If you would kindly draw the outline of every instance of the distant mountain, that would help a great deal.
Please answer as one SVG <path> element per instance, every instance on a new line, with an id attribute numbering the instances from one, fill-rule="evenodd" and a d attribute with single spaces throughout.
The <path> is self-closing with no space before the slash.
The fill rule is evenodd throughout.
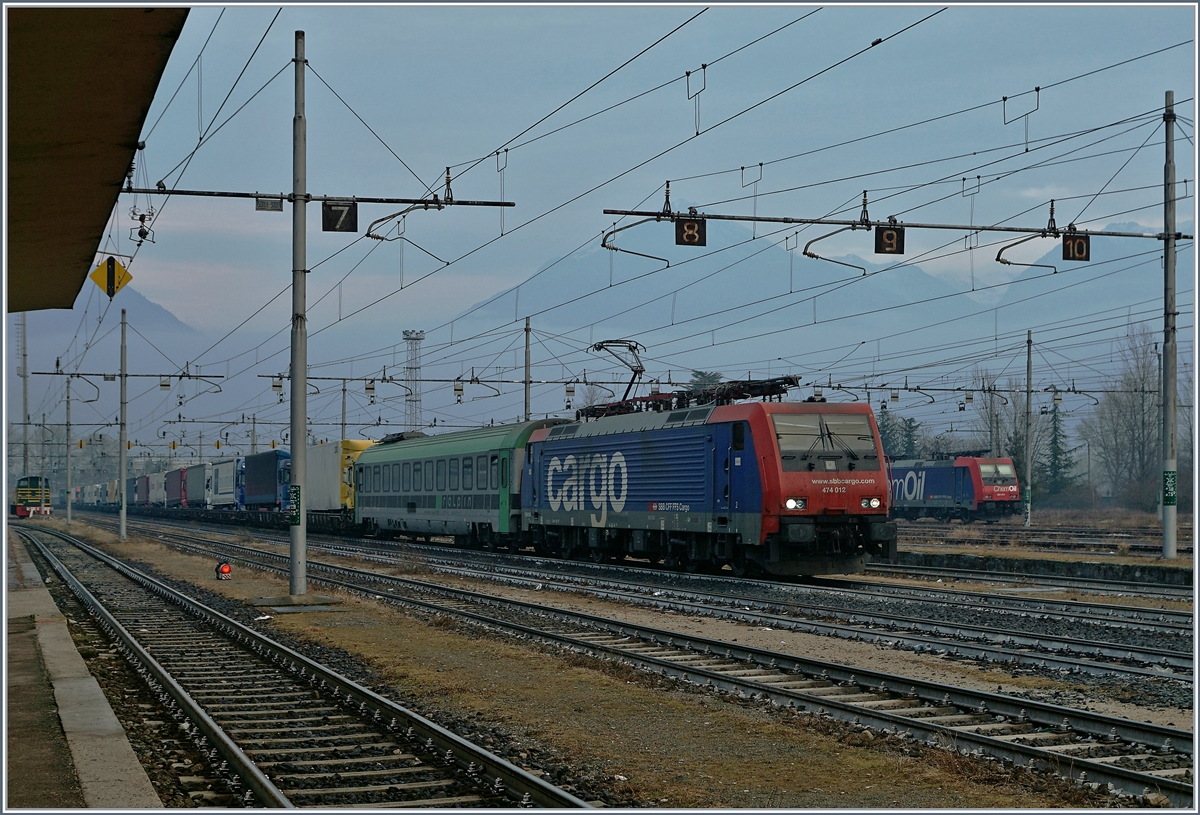
<path id="1" fill-rule="evenodd" d="M 1159 240 L 1139 238 L 1111 238 L 1099 236 L 1091 238 L 1091 259 L 1088 263 L 1063 260 L 1061 242 L 1035 262 L 1040 265 L 1024 269 L 1003 294 L 996 307 L 1002 310 L 1020 310 L 1022 322 L 1033 325 L 1047 323 L 1068 314 L 1080 315 L 1124 311 L 1131 321 L 1161 321 L 1164 279 L 1162 263 L 1163 243 Z M 1192 291 L 1194 259 L 1191 253 L 1183 253 L 1177 262 L 1176 286 L 1177 298 Z M 1115 223 L 1104 226 L 1104 231 L 1155 233 L 1153 229 L 1137 223 Z M 1178 225 L 1179 232 L 1193 234 L 1193 224 Z M 1153 315 L 1137 317 L 1139 310 Z"/>

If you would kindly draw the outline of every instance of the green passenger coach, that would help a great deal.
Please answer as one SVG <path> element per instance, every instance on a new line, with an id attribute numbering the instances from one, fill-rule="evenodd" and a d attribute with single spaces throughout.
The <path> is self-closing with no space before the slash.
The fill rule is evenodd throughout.
<path id="1" fill-rule="evenodd" d="M 355 464 L 355 520 L 364 533 L 382 537 L 409 536 L 453 536 L 457 545 L 492 548 L 511 545 L 520 533 L 520 495 L 526 443 L 534 430 L 562 423 L 562 419 L 547 419 L 432 436 L 401 434 L 385 437 L 380 443 L 363 451 Z"/>

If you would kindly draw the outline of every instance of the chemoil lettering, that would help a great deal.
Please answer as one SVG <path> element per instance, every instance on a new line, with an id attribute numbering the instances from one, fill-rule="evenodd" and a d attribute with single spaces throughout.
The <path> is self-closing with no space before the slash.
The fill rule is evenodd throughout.
<path id="1" fill-rule="evenodd" d="M 592 526 L 601 527 L 606 526 L 608 511 L 623 512 L 628 493 L 628 470 L 625 457 L 620 451 L 609 456 L 598 454 L 579 456 L 569 455 L 561 460 L 556 456 L 552 457 L 547 469 L 546 495 L 551 511 L 582 511 L 586 508 L 599 510 L 600 514 L 591 513 L 590 518 Z"/>
<path id="2" fill-rule="evenodd" d="M 918 474 L 915 470 L 909 470 L 903 478 L 897 478 L 892 480 L 893 501 L 906 500 L 910 501 L 919 499 L 923 497 L 925 488 L 926 474 L 923 470 Z"/>

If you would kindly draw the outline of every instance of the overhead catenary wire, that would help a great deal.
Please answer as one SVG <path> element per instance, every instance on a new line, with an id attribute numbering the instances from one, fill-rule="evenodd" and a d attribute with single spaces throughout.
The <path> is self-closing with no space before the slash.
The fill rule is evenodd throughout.
<path id="1" fill-rule="evenodd" d="M 836 67 L 867 52 L 873 45 L 857 51 L 801 81 L 715 124 L 704 129 L 694 136 L 690 136 L 629 168 L 617 174 L 517 225 L 503 235 L 490 239 L 446 263 L 443 267 L 431 271 L 408 283 L 407 288 L 443 271 L 502 239 L 510 236 L 518 231 L 616 181 L 699 137 L 712 131 L 737 118 L 741 115 L 796 88 Z M 383 302 L 401 291 L 396 289 L 350 313 L 344 319 L 352 317 Z M 935 16 L 940 10 L 881 39 L 885 41 L 892 39 Z M 337 323 L 331 323 L 309 336 L 320 333 Z"/>

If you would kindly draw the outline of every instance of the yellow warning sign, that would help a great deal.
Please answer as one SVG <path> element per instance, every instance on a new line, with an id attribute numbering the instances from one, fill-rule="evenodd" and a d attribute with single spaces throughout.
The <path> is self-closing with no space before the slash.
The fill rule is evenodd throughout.
<path id="1" fill-rule="evenodd" d="M 89 276 L 92 281 L 111 299 L 122 287 L 132 280 L 132 274 L 114 257 L 110 256 L 97 266 Z"/>

